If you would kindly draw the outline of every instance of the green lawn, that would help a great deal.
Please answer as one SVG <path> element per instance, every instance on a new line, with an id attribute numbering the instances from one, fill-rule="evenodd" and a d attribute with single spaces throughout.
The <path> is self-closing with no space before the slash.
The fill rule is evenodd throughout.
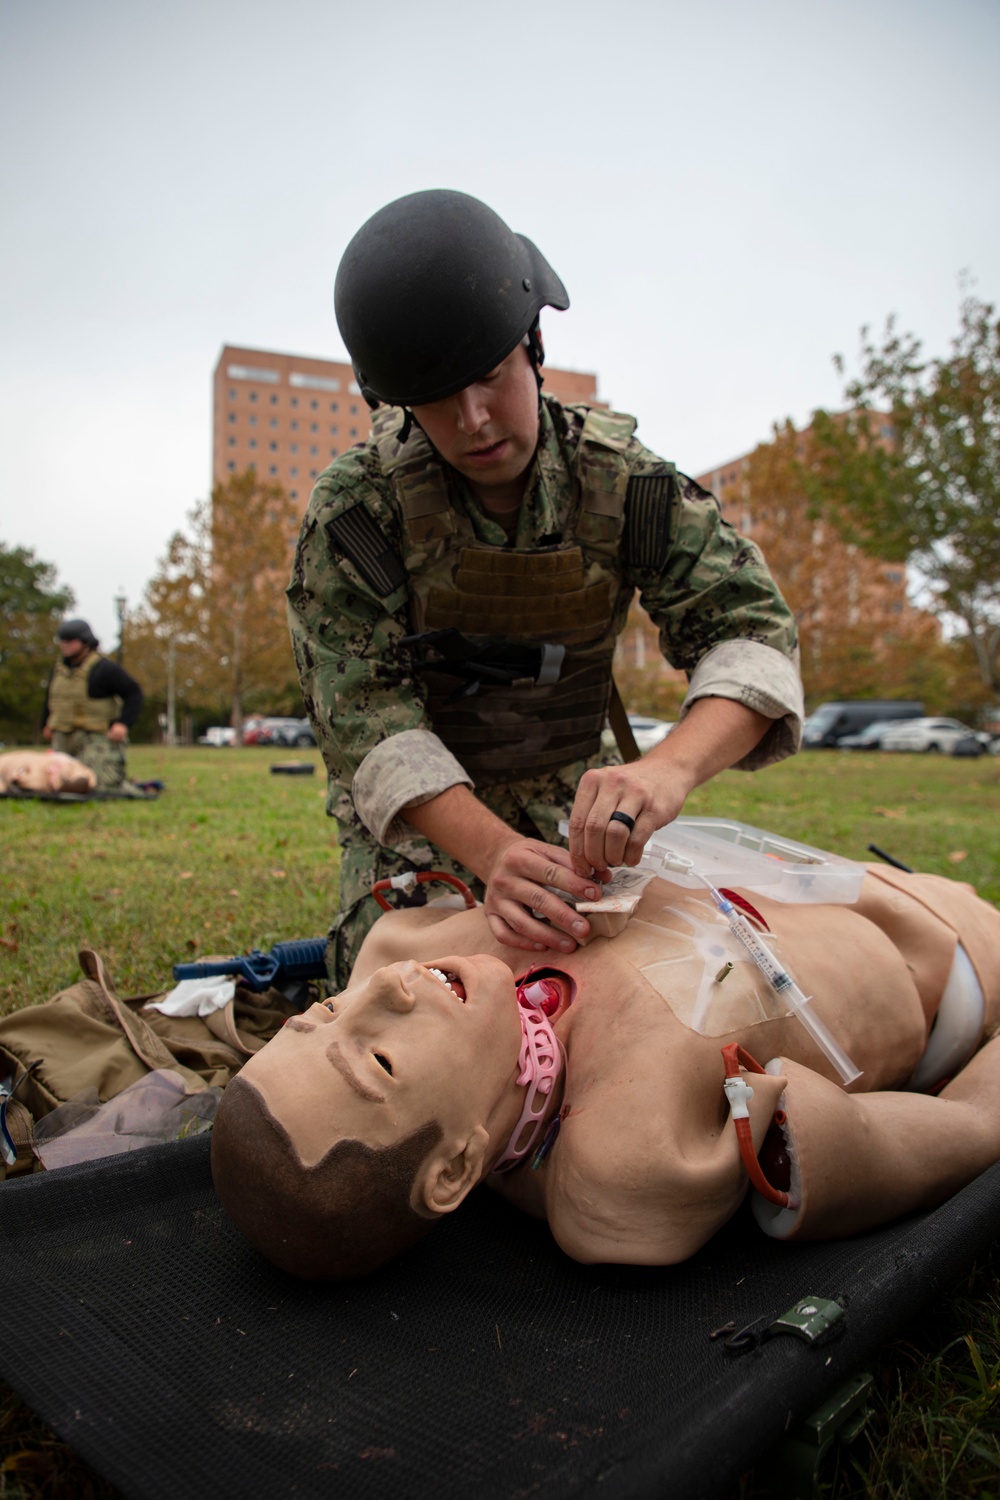
<path id="1" fill-rule="evenodd" d="M 325 783 L 317 751 L 294 754 L 316 765 L 315 776 L 272 776 L 269 767 L 283 756 L 263 749 L 167 750 L 141 747 L 130 750 L 131 775 L 164 780 L 168 788 L 156 803 L 59 804 L 0 800 L 0 836 L 5 854 L 0 910 L 0 1012 L 42 1001 L 77 978 L 76 949 L 86 941 L 102 953 L 118 992 L 128 995 L 170 986 L 172 964 L 206 953 L 228 953 L 325 932 L 337 903 L 337 856 L 332 823 L 324 815 Z M 859 860 L 873 842 L 912 867 L 967 880 L 1000 906 L 1000 760 L 816 751 L 753 776 L 727 773 L 689 799 L 687 812 L 733 817 Z M 871 1365 L 878 1375 L 874 1423 L 843 1461 L 832 1492 L 841 1500 L 857 1497 L 1000 1497 L 997 1393 L 1000 1389 L 1000 1256 L 999 1252 L 985 1259 Z M 0 1395 L 0 1497 L 61 1499 L 112 1494 L 30 1417 L 11 1395 Z M 743 1496 L 767 1493 L 763 1473 L 743 1484 Z"/>

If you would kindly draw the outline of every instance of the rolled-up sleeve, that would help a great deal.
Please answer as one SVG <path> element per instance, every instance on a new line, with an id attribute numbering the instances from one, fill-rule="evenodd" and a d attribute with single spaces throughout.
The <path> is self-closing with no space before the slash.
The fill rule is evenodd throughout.
<path id="1" fill-rule="evenodd" d="M 381 844 L 391 846 L 413 834 L 400 815 L 405 808 L 427 802 L 456 784 L 473 788 L 473 782 L 453 754 L 433 732 L 424 728 L 401 731 L 376 745 L 360 764 L 353 780 L 353 796 L 358 817 Z"/>
<path id="2" fill-rule="evenodd" d="M 714 696 L 732 699 L 774 721 L 755 748 L 734 765 L 734 769 L 756 770 L 794 754 L 800 747 L 804 712 L 802 686 L 796 658 L 790 658 L 771 647 L 751 640 L 732 640 L 714 647 L 701 659 L 691 677 L 689 689 L 681 709 L 681 718 L 698 698 Z"/>

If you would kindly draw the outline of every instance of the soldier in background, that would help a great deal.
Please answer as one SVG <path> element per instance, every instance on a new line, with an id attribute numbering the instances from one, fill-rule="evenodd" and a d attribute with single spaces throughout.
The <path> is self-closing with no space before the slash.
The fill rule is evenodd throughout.
<path id="1" fill-rule="evenodd" d="M 119 664 L 99 653 L 97 639 L 86 620 L 76 618 L 62 622 L 55 637 L 62 657 L 54 667 L 48 683 L 42 719 L 42 735 L 56 750 L 76 758 L 94 771 L 98 791 L 127 790 L 125 751 L 129 728 L 136 722 L 144 702 L 141 687 Z"/>
<path id="2" fill-rule="evenodd" d="M 428 190 L 390 203 L 360 228 L 340 261 L 335 292 L 337 320 L 374 419 L 372 437 L 335 460 L 316 483 L 301 531 L 289 591 L 291 632 L 302 690 L 329 772 L 328 812 L 337 819 L 341 849 L 340 906 L 326 959 L 340 988 L 379 909 L 369 893 L 378 878 L 437 869 L 456 873 L 481 896 L 496 940 L 530 952 L 572 951 L 589 925 L 562 896 L 592 901 L 610 866 L 637 862 L 649 834 L 678 815 L 689 792 L 727 766 L 756 770 L 797 750 L 803 710 L 794 622 L 757 548 L 722 519 L 715 499 L 636 440 L 634 418 L 582 405 L 564 406 L 542 391 L 541 307 L 570 305 L 563 283 L 539 251 L 484 204 L 461 193 Z M 612 696 L 612 654 L 635 592 L 660 630 L 663 656 L 690 677 L 679 724 L 660 745 L 630 765 L 611 764 L 599 741 Z M 570 817 L 569 849 L 559 843 L 558 822 Z"/>

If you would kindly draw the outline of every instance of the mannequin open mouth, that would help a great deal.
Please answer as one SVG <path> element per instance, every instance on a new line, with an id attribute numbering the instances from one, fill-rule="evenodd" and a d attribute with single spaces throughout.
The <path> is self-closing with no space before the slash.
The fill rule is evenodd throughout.
<path id="1" fill-rule="evenodd" d="M 466 998 L 466 990 L 461 980 L 452 972 L 446 972 L 432 966 L 428 970 L 452 991 L 460 1001 L 465 1002 Z"/>

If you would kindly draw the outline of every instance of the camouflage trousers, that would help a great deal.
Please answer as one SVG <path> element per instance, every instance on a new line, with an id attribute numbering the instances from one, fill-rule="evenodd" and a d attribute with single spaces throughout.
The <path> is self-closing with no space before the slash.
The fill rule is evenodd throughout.
<path id="1" fill-rule="evenodd" d="M 340 910 L 330 931 L 326 951 L 326 968 L 336 994 L 345 988 L 362 943 L 382 910 L 371 893 L 374 882 L 409 871 L 444 871 L 461 879 L 481 902 L 485 893 L 483 883 L 461 864 L 414 831 L 413 837 L 389 847 L 377 843 L 356 817 L 349 822 L 338 819 L 341 853 L 340 876 Z M 618 757 L 599 753 L 586 761 L 579 761 L 556 772 L 510 784 L 477 789 L 477 797 L 506 824 L 525 837 L 565 846 L 567 841 L 559 834 L 558 823 L 569 816 L 580 777 L 589 767 L 608 763 Z M 388 892 L 387 899 L 395 906 L 422 905 L 450 892 L 450 886 L 427 884 L 417 886 L 409 897 L 404 892 Z"/>
<path id="2" fill-rule="evenodd" d="M 104 732 L 79 729 L 66 732 L 54 731 L 51 743 L 53 749 L 67 754 L 79 760 L 95 772 L 97 789 L 104 791 L 118 790 L 127 792 L 125 748 L 127 742 L 112 743 Z M 142 794 L 136 789 L 137 796 Z"/>

